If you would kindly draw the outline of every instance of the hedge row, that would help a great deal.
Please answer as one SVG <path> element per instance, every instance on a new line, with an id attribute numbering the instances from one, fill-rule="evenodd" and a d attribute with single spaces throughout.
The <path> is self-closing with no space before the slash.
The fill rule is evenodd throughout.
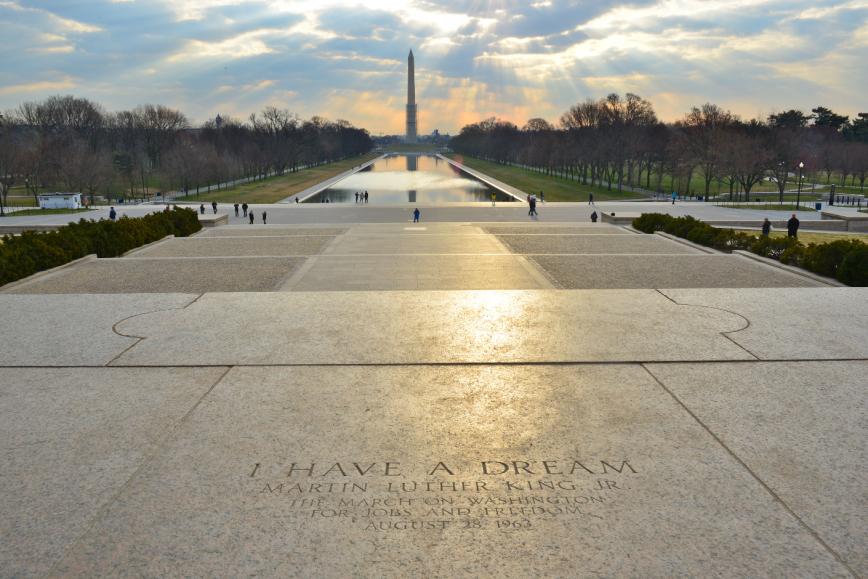
<path id="1" fill-rule="evenodd" d="M 674 217 L 664 214 L 651 213 L 643 215 L 633 221 L 633 228 L 648 233 L 660 231 L 683 238 L 698 244 L 723 251 L 746 250 L 762 256 L 778 260 L 785 264 L 797 266 L 820 275 L 836 278 L 843 283 L 852 286 L 868 287 L 868 244 L 858 240 L 840 240 L 828 243 L 804 245 L 794 238 L 775 238 L 717 228 L 691 217 Z"/>
<path id="2" fill-rule="evenodd" d="M 0 286 L 21 279 L 38 272 L 62 265 L 90 254 L 95 254 L 99 257 L 117 257 L 130 250 L 170 235 L 185 237 L 201 229 L 196 212 L 190 209 L 176 208 L 171 210 L 152 213 L 140 218 L 121 217 L 118 221 L 104 220 L 96 221 L 83 219 L 51 232 L 25 232 L 17 236 L 5 235 L 0 244 Z"/>

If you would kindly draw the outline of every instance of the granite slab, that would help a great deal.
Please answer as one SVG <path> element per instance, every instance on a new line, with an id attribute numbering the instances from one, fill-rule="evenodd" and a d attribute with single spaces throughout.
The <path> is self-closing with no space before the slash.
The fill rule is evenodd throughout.
<path id="1" fill-rule="evenodd" d="M 856 575 L 868 576 L 868 448 L 868 402 L 865 389 L 868 364 L 867 360 L 850 362 L 801 362 L 734 364 L 730 363 L 649 365 L 649 370 L 670 390 L 792 510 L 847 562 Z"/>
<path id="2" fill-rule="evenodd" d="M 347 232 L 346 228 L 311 227 L 297 226 L 292 227 L 280 226 L 257 226 L 239 225 L 237 226 L 228 226 L 212 229 L 203 230 L 196 234 L 196 238 L 209 237 L 277 237 L 308 236 L 335 236 Z"/>
<path id="3" fill-rule="evenodd" d="M 0 366 L 30 366 L 105 365 L 138 340 L 113 332 L 113 325 L 129 317 L 148 312 L 184 308 L 199 296 L 188 294 L 69 295 L 55 295 L 49 296 L 0 294 L 0 310 L 2 314 L 2 333 L 3 344 L 0 348 Z"/>
<path id="4" fill-rule="evenodd" d="M 304 257 L 252 257 L 218 258 L 159 258 L 130 257 L 118 259 L 100 259 L 78 264 L 12 289 L 10 293 L 33 294 L 103 294 L 188 292 L 199 293 L 210 291 L 271 291 L 277 289 L 287 277 L 304 263 Z"/>
<path id="5" fill-rule="evenodd" d="M 688 254 L 702 254 L 696 248 L 657 236 L 628 234 L 621 235 L 498 235 L 498 238 L 514 252 L 522 254 Z M 606 261 L 599 257 L 598 261 Z"/>
<path id="6" fill-rule="evenodd" d="M 635 234 L 623 228 L 599 223 L 593 225 L 589 224 L 585 225 L 568 225 L 560 224 L 556 225 L 538 224 L 532 226 L 524 225 L 486 225 L 481 228 L 485 231 L 497 235 L 503 234 L 516 235 L 560 235 L 564 234 L 573 235 L 598 235 L 605 234 L 612 235 Z"/>
<path id="7" fill-rule="evenodd" d="M 64 554 L 74 540 L 87 531 L 100 512 L 159 448 L 182 419 L 225 372 L 222 368 L 174 369 L 118 369 L 104 368 L 24 369 L 0 368 L 0 529 L 0 577 L 43 577 Z"/>
<path id="8" fill-rule="evenodd" d="M 705 254 L 697 252 L 687 255 L 608 255 L 604 256 L 584 255 L 535 255 L 527 257 L 545 271 L 558 287 L 570 289 L 696 288 L 809 287 L 821 285 L 814 280 L 735 255 Z M 634 236 L 641 239 L 646 237 Z"/>
<path id="9" fill-rule="evenodd" d="M 750 326 L 728 336 L 760 359 L 868 359 L 868 288 L 826 287 L 827 288 L 748 289 L 662 290 L 677 303 L 700 305 L 736 312 L 750 320 Z"/>
<path id="10" fill-rule="evenodd" d="M 338 240 L 329 249 L 329 255 L 377 254 L 504 254 L 509 252 L 495 236 L 480 234 L 470 235 L 424 234 L 409 234 L 367 235 L 348 235 Z"/>
<path id="11" fill-rule="evenodd" d="M 364 291 L 499 289 L 537 289 L 550 287 L 546 278 L 523 258 L 506 253 L 501 246 L 496 246 L 503 254 L 467 255 L 412 255 L 339 255 L 331 254 L 319 256 L 302 277 L 288 289 L 295 291 Z M 445 250 L 443 244 L 438 244 L 439 251 Z M 415 242 L 412 247 L 421 248 Z"/>
<path id="12" fill-rule="evenodd" d="M 719 309 L 680 306 L 654 290 L 567 291 L 503 290 L 495 291 L 341 292 L 300 292 L 291 294 L 206 294 L 185 310 L 139 316 L 118 325 L 118 331 L 146 338 L 117 359 L 115 364 L 172 365 L 203 364 L 304 364 L 522 362 L 713 360 L 752 359 L 751 355 L 721 334 L 743 328 L 745 319 Z"/>
<path id="13" fill-rule="evenodd" d="M 136 253 L 134 257 L 209 257 L 264 256 L 275 257 L 305 255 L 312 255 L 320 253 L 335 238 L 328 236 L 246 237 L 196 237 L 176 238 L 144 249 Z"/>
<path id="14" fill-rule="evenodd" d="M 54 569 L 52 576 L 154 576 L 392 577 L 665 576 L 846 576 L 847 570 L 639 366 L 442 367 L 234 368 L 183 423 L 158 455 L 139 471 Z"/>

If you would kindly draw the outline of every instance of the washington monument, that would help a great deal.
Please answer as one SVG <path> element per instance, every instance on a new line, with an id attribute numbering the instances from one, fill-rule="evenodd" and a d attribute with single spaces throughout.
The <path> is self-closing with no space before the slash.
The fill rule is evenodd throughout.
<path id="1" fill-rule="evenodd" d="M 415 99 L 414 60 L 413 54 L 411 49 L 408 58 L 408 81 L 406 113 L 406 130 L 405 141 L 409 143 L 415 143 L 417 140 L 417 108 Z"/>

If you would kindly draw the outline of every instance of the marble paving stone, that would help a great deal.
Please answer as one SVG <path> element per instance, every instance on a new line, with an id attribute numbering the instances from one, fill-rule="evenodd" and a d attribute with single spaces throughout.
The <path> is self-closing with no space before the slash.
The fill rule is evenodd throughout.
<path id="1" fill-rule="evenodd" d="M 535 226 L 509 225 L 498 225 L 484 226 L 482 229 L 487 232 L 497 235 L 503 234 L 516 235 L 558 235 L 562 234 L 577 235 L 594 235 L 605 234 L 618 235 L 629 234 L 636 235 L 634 233 L 619 227 L 604 224 L 567 226 L 556 226 L 539 224 Z"/>
<path id="2" fill-rule="evenodd" d="M 505 253 L 501 255 L 369 255 L 343 256 L 331 254 L 320 256 L 310 269 L 292 289 L 296 291 L 340 291 L 438 289 L 442 290 L 475 289 L 535 289 L 544 287 L 542 275 L 526 262 L 522 263 L 521 258 Z"/>
<path id="3" fill-rule="evenodd" d="M 669 240 L 660 236 L 640 235 L 626 233 L 618 236 L 608 235 L 571 235 L 561 236 L 521 235 L 501 235 L 497 237 L 514 252 L 522 254 L 703 254 L 698 250 L 686 245 Z M 605 259 L 597 258 L 597 260 L 605 263 Z"/>
<path id="4" fill-rule="evenodd" d="M 182 308 L 191 303 L 198 295 L 184 294 L 71 295 L 56 295 L 48 296 L 0 294 L 0 309 L 3 313 L 0 324 L 3 343 L 0 349 L 0 366 L 30 365 L 34 366 L 105 365 L 137 340 L 117 334 L 112 329 L 114 324 L 131 316 L 153 311 Z"/>
<path id="5" fill-rule="evenodd" d="M 853 362 L 803 362 L 736 364 L 683 364 L 649 365 L 650 371 L 662 382 L 811 528 L 844 559 L 858 575 L 868 576 L 868 450 L 868 403 L 865 390 L 868 361 Z"/>
<path id="6" fill-rule="evenodd" d="M 527 257 L 548 273 L 558 286 L 571 289 L 616 288 L 687 288 L 794 287 L 817 286 L 819 282 L 738 256 L 703 254 L 697 251 L 695 255 L 611 255 L 603 256 L 584 255 L 569 256 L 539 255 Z"/>
<path id="7" fill-rule="evenodd" d="M 222 368 L 176 369 L 113 369 L 109 368 L 21 369 L 0 369 L 0 535 L 0 577 L 43 577 L 77 537 L 84 533 L 101 508 L 111 500 L 177 423 L 224 373 Z"/>
<path id="8" fill-rule="evenodd" d="M 229 226 L 205 229 L 196 234 L 196 238 L 209 237 L 270 237 L 315 236 L 333 236 L 340 235 L 348 230 L 345 228 L 330 228 L 297 226 L 293 227 L 263 226 L 257 226 Z"/>
<path id="9" fill-rule="evenodd" d="M 349 235 L 342 238 L 329 248 L 329 255 L 351 254 L 488 254 L 493 253 L 502 254 L 509 253 L 493 235 L 450 235 L 412 234 L 404 235 L 395 234 L 385 235 Z"/>
<path id="10" fill-rule="evenodd" d="M 827 359 L 868 358 L 868 288 L 827 287 L 829 288 L 757 289 L 726 290 L 722 289 L 692 290 L 667 290 L 663 292 L 677 302 L 718 308 L 739 313 L 751 321 L 749 328 L 729 334 L 730 338 L 762 359 Z"/>
<path id="11" fill-rule="evenodd" d="M 283 280 L 305 262 L 305 257 L 267 257 L 166 259 L 131 258 L 94 260 L 61 270 L 56 273 L 10 290 L 15 293 L 38 294 L 73 294 L 85 293 L 98 294 L 193 292 L 197 293 L 227 291 L 271 291 L 279 287 Z"/>
<path id="12" fill-rule="evenodd" d="M 162 243 L 154 245 L 136 253 L 133 257 L 210 257 L 233 256 L 283 256 L 312 255 L 320 253 L 335 238 L 327 236 L 297 237 L 268 237 L 246 238 L 241 237 L 223 238 L 218 237 L 210 238 L 193 237 L 172 239 Z"/>
<path id="13" fill-rule="evenodd" d="M 653 290 L 589 291 L 524 291 L 299 292 L 292 295 L 269 293 L 230 294 L 206 294 L 185 310 L 136 317 L 117 326 L 120 332 L 147 337 L 117 360 L 118 365 L 257 364 L 286 364 L 476 362 L 526 362 L 717 360 L 750 359 L 751 355 L 720 334 L 742 328 L 746 322 L 741 317 L 717 309 L 680 306 Z"/>
<path id="14" fill-rule="evenodd" d="M 234 368 L 185 421 L 160 454 L 136 475 L 86 534 L 71 547 L 52 575 L 372 577 L 687 576 L 846 576 L 847 571 L 639 366 L 432 367 Z"/>

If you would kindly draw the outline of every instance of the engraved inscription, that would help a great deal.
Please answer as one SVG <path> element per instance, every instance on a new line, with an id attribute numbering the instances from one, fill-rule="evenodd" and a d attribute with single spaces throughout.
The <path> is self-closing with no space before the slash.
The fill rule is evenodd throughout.
<path id="1" fill-rule="evenodd" d="M 382 461 L 301 461 L 277 463 L 260 460 L 251 463 L 245 477 L 258 500 L 280 500 L 280 508 L 298 519 L 324 519 L 374 532 L 395 532 L 458 529 L 469 530 L 491 528 L 505 532 L 519 532 L 555 519 L 572 518 L 604 519 L 607 507 L 629 492 L 641 477 L 639 468 L 626 458 L 589 460 L 565 459 L 525 460 L 433 461 L 429 464 L 410 464 L 396 460 Z"/>

